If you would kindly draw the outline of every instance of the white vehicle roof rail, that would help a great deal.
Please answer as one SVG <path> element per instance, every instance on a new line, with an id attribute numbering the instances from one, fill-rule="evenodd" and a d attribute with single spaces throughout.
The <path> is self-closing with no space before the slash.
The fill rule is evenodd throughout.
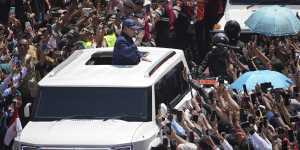
<path id="1" fill-rule="evenodd" d="M 50 72 L 49 75 L 50 77 L 54 77 L 58 72 L 71 63 L 83 53 L 83 51 L 81 50 L 77 50 L 75 51 L 74 51 L 72 55 L 67 58 L 66 60 L 61 63 Z"/>
<path id="2" fill-rule="evenodd" d="M 153 74 L 154 74 L 155 71 L 165 62 L 177 53 L 174 51 L 169 51 L 169 52 L 164 55 L 164 56 L 159 59 L 154 63 L 149 68 L 146 72 L 145 77 L 149 77 Z"/>

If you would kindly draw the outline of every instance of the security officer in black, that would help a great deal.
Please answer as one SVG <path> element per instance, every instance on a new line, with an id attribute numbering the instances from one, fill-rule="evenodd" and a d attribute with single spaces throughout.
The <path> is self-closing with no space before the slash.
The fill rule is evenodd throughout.
<path id="1" fill-rule="evenodd" d="M 212 45 L 211 49 L 207 54 L 199 66 L 197 70 L 197 78 L 200 78 L 207 67 L 209 67 L 209 72 L 211 77 L 216 77 L 221 76 L 225 78 L 225 80 L 227 75 L 226 68 L 226 60 L 228 56 L 228 46 L 229 40 L 227 36 L 223 33 L 216 33 L 212 38 Z"/>
<path id="2" fill-rule="evenodd" d="M 230 20 L 226 22 L 224 29 L 224 31 L 226 35 L 229 39 L 229 43 L 227 43 L 231 46 L 236 47 L 236 49 L 234 50 L 240 62 L 244 64 L 248 65 L 249 69 L 251 70 L 255 70 L 255 67 L 253 66 L 251 58 L 248 58 L 244 56 L 243 51 L 244 46 L 245 48 L 245 43 L 240 40 L 240 36 L 241 30 L 240 24 L 235 20 Z"/>

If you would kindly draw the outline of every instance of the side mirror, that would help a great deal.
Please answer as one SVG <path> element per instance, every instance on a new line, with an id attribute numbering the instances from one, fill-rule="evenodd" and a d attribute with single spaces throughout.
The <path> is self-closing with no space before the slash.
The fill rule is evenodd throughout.
<path id="1" fill-rule="evenodd" d="M 31 107 L 32 103 L 27 103 L 24 108 L 24 116 L 25 118 L 29 118 L 31 113 Z"/>

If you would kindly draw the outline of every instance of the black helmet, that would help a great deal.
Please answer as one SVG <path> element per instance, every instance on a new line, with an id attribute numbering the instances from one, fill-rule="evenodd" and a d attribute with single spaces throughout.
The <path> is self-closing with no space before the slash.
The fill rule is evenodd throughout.
<path id="1" fill-rule="evenodd" d="M 230 40 L 234 39 L 238 39 L 239 35 L 240 31 L 241 33 L 241 28 L 239 23 L 237 21 L 233 20 L 228 20 L 230 21 L 226 22 L 224 29 L 225 34 L 227 35 Z"/>
<path id="2" fill-rule="evenodd" d="M 213 45 L 222 44 L 228 44 L 229 42 L 229 40 L 227 36 L 223 33 L 217 33 L 212 37 L 212 41 Z"/>

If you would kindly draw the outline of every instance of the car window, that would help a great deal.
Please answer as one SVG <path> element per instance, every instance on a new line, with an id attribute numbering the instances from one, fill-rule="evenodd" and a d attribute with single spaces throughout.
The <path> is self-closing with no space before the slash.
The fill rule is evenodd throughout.
<path id="1" fill-rule="evenodd" d="M 113 118 L 122 115 L 133 116 L 137 116 L 133 119 L 126 120 L 128 121 L 150 121 L 152 116 L 152 96 L 151 87 L 141 88 L 127 88 L 105 87 L 41 87 L 40 93 L 34 114 L 35 120 L 52 120 L 63 119 L 70 116 L 89 116 L 95 118 Z"/>
<path id="2" fill-rule="evenodd" d="M 180 62 L 158 81 L 155 85 L 155 89 L 156 111 L 160 103 L 164 103 L 173 107 L 179 102 L 182 97 L 186 95 L 186 94 L 189 90 L 189 86 L 188 83 L 186 70 L 182 62 Z"/>

